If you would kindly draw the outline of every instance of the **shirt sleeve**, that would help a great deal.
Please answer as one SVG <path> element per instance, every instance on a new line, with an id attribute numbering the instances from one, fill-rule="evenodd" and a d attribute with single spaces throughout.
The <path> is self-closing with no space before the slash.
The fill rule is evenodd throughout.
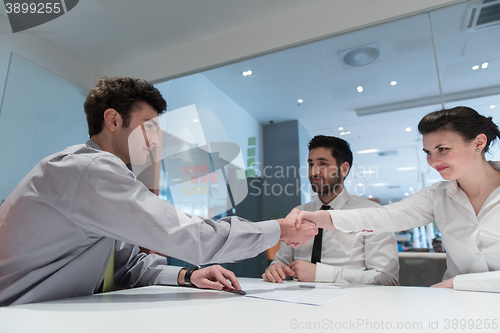
<path id="1" fill-rule="evenodd" d="M 371 234 L 364 237 L 365 248 L 364 249 L 366 270 L 362 270 L 319 263 L 316 264 L 316 273 L 315 282 L 326 282 L 371 285 L 399 285 L 398 279 L 399 277 L 399 260 L 395 238 L 392 233 L 377 233 Z"/>
<path id="2" fill-rule="evenodd" d="M 292 247 L 288 246 L 284 243 L 281 243 L 279 249 L 276 253 L 274 258 L 270 266 L 274 264 L 279 262 L 284 264 L 288 266 L 290 263 L 294 261 L 294 250 Z"/>
<path id="3" fill-rule="evenodd" d="M 488 272 L 465 274 L 456 275 L 453 281 L 453 285 L 454 289 L 459 290 L 473 291 L 492 292 L 500 292 L 500 271 L 491 271 L 493 272 Z"/>
<path id="4" fill-rule="evenodd" d="M 391 232 L 410 229 L 430 223 L 434 220 L 432 199 L 433 195 L 431 187 L 427 187 L 402 201 L 377 208 L 367 208 L 347 210 L 329 210 L 335 228 L 343 232 L 360 232 L 364 230 L 387 231 Z"/>
<path id="5" fill-rule="evenodd" d="M 115 244 L 114 269 L 114 276 L 115 286 L 119 288 L 131 288 L 156 284 L 171 285 L 177 285 L 177 279 L 179 272 L 183 267 L 180 267 L 167 265 L 167 258 L 161 255 L 140 253 L 138 246 L 118 241 Z"/>
<path id="6" fill-rule="evenodd" d="M 279 242 L 280 228 L 278 222 L 274 220 L 255 223 L 234 216 L 215 221 L 210 219 L 184 214 L 169 203 L 159 198 L 148 190 L 118 158 L 108 157 L 99 157 L 83 167 L 80 179 L 72 190 L 70 201 L 70 219 L 80 226 L 90 237 L 106 237 L 148 248 L 194 264 L 199 264 L 232 262 L 255 256 Z"/>

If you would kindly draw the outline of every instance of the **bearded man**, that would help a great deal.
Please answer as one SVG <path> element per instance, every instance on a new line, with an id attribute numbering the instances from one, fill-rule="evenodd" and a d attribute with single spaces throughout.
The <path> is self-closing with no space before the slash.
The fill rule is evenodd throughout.
<path id="1" fill-rule="evenodd" d="M 320 282 L 362 284 L 398 285 L 399 267 L 397 244 L 393 233 L 382 232 L 376 233 L 372 232 L 347 234 L 336 231 L 319 229 L 318 235 L 304 246 L 295 249 L 282 244 L 273 261 L 262 276 L 268 282 L 280 283 L 289 276 L 305 282 Z M 344 180 L 347 176 L 352 165 L 353 157 L 349 144 L 344 140 L 337 137 L 318 135 L 309 142 L 308 173 L 312 188 L 319 196 L 310 203 L 296 207 L 300 210 L 313 211 L 324 209 L 353 209 L 379 206 L 378 204 L 367 199 L 349 194 L 344 185 Z"/>

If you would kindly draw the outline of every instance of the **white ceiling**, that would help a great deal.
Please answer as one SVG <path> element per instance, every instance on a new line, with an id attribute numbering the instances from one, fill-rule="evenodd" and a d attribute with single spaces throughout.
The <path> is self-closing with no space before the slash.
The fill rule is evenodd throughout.
<path id="1" fill-rule="evenodd" d="M 100 68 L 138 58 L 158 51 L 194 41 L 284 12 L 324 1 L 325 0 L 263 0 L 241 1 L 213 0 L 208 1 L 190 0 L 170 0 L 166 1 L 154 0 L 131 1 L 115 0 L 81 0 L 70 13 L 40 26 L 30 29 L 28 33 L 34 33 L 77 58 L 96 68 Z"/>

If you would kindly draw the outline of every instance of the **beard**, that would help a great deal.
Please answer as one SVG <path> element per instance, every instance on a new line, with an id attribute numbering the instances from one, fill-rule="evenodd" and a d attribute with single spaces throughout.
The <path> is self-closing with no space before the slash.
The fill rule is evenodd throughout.
<path id="1" fill-rule="evenodd" d="M 341 185 L 343 184 L 343 179 L 340 177 L 332 177 L 334 178 L 330 178 L 328 182 L 324 184 L 324 180 L 325 179 L 321 178 L 323 183 L 319 184 L 311 182 L 312 178 L 310 178 L 312 189 L 315 192 L 319 194 L 317 195 L 328 195 L 334 193 L 338 195 L 339 195 L 342 189 Z"/>

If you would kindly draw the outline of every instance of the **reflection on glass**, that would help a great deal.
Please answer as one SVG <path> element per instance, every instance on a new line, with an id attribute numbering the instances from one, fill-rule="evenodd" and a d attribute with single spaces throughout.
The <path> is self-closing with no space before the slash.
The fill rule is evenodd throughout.
<path id="1" fill-rule="evenodd" d="M 228 142 L 214 142 L 206 143 L 200 122 L 192 119 L 199 119 L 195 106 L 191 105 L 184 108 L 166 113 L 159 118 L 153 119 L 136 128 L 129 137 L 129 145 L 132 170 L 147 187 L 157 193 L 161 198 L 170 202 L 182 212 L 212 218 L 234 208 L 246 197 L 248 190 L 242 155 L 238 145 Z M 179 214 L 179 222 L 181 226 L 191 223 L 197 220 L 187 219 L 183 214 Z"/>

